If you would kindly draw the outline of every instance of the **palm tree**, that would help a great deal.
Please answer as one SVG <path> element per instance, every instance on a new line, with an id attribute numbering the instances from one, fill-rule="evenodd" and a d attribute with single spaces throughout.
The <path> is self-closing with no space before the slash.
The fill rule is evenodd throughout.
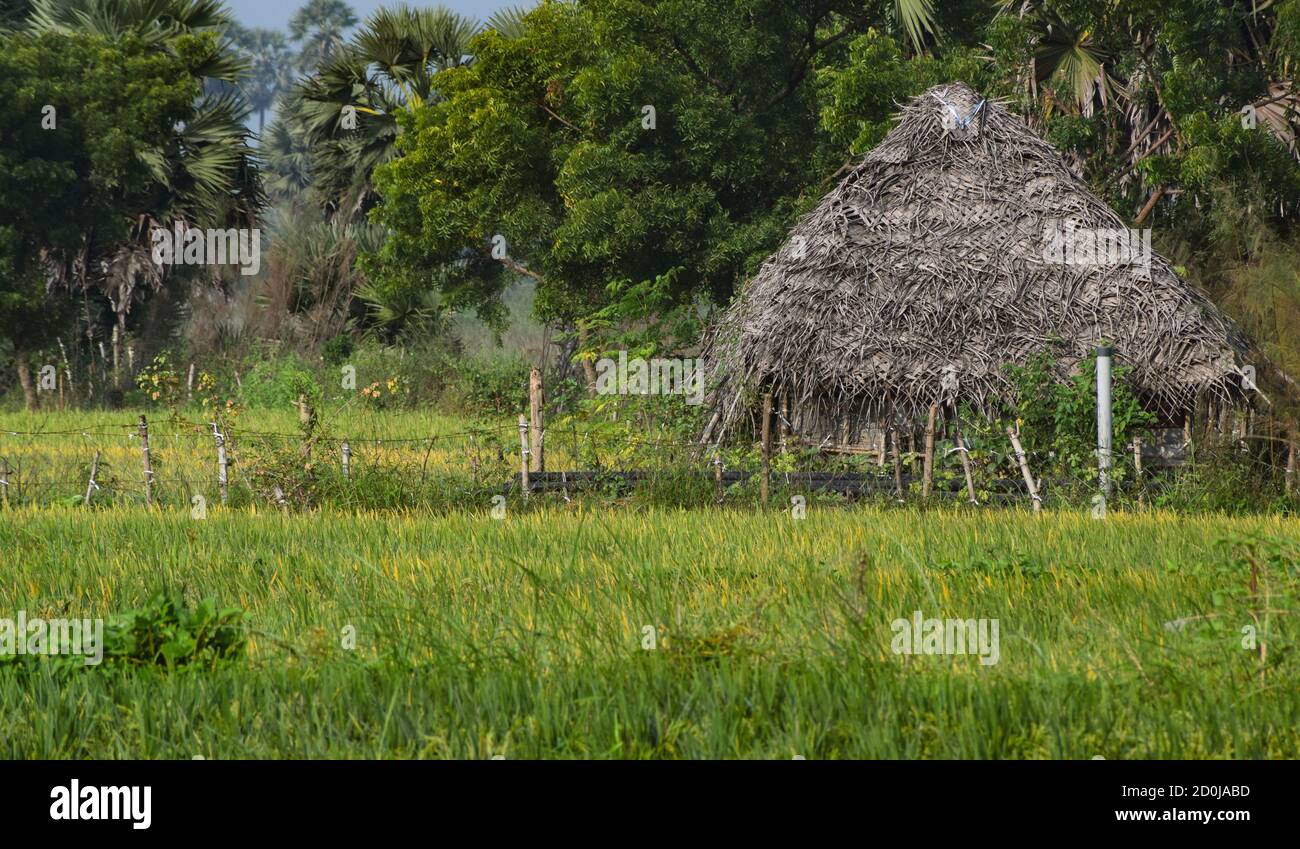
<path id="1" fill-rule="evenodd" d="M 937 34 L 937 27 L 934 20 L 933 0 L 894 0 L 894 19 L 907 33 L 915 50 L 919 53 L 923 48 L 925 34 Z"/>
<path id="2" fill-rule="evenodd" d="M 314 185 L 328 201 L 329 211 L 351 218 L 363 212 L 374 198 L 370 180 L 375 168 L 393 157 L 398 133 L 397 113 L 414 109 L 436 95 L 433 82 L 437 73 L 469 62 L 468 42 L 481 29 L 477 22 L 442 7 L 415 9 L 403 4 L 376 11 L 346 46 L 301 85 L 300 116 L 312 145 Z"/>
<path id="3" fill-rule="evenodd" d="M 265 113 L 273 108 L 279 95 L 294 84 L 294 53 L 285 35 L 281 31 L 258 28 L 247 29 L 236 25 L 230 30 L 230 35 L 249 68 L 243 89 L 251 110 L 258 115 L 258 134 L 262 135 L 265 125 Z"/>
<path id="4" fill-rule="evenodd" d="M 185 35 L 210 32 L 223 35 L 232 24 L 221 0 L 33 0 L 27 27 L 36 34 L 49 31 L 90 33 L 112 40 L 130 37 L 140 39 L 156 50 L 184 54 L 193 76 L 204 87 L 191 115 L 162 146 L 138 154 L 150 169 L 154 182 L 140 193 L 143 198 L 127 242 L 98 245 L 90 235 L 76 264 L 79 279 L 62 281 L 84 292 L 95 287 L 111 304 L 118 328 L 115 343 L 125 336 L 126 318 L 135 300 L 160 287 L 166 273 L 151 262 L 151 230 L 156 225 L 167 227 L 177 221 L 202 227 L 252 226 L 266 203 L 245 120 L 249 112 L 242 96 L 233 86 L 246 69 L 229 40 L 179 41 Z"/>
<path id="5" fill-rule="evenodd" d="M 299 64 L 305 70 L 309 70 L 328 62 L 344 43 L 346 31 L 357 24 L 356 12 L 343 0 L 311 0 L 294 14 L 289 23 L 290 39 L 302 43 Z"/>

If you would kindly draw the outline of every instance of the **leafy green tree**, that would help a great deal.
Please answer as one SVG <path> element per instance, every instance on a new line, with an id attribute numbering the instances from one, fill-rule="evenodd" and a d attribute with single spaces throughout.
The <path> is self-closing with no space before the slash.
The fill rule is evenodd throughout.
<path id="1" fill-rule="evenodd" d="M 380 170 L 376 183 L 384 199 L 374 216 L 392 232 L 375 270 L 430 271 L 467 250 L 538 279 L 541 317 L 580 322 L 593 316 L 630 287 L 654 283 L 656 302 L 687 306 L 700 296 L 723 301 L 779 238 L 792 216 L 825 188 L 821 181 L 843 161 L 821 127 L 814 85 L 814 67 L 842 57 L 849 39 L 885 14 L 865 15 L 860 3 L 820 3 L 805 7 L 763 0 L 641 2 L 637 0 L 593 0 L 578 4 L 547 2 L 525 17 L 525 32 L 512 40 L 490 31 L 472 41 L 473 64 L 443 72 L 433 81 L 443 98 L 413 111 L 398 142 L 404 155 Z M 476 303 L 491 299 L 499 279 L 466 277 L 443 281 L 453 302 Z"/>
<path id="2" fill-rule="evenodd" d="M 146 206 L 152 169 L 143 156 L 172 135 L 175 124 L 190 115 L 199 88 L 178 57 L 155 51 L 148 42 L 130 35 L 111 41 L 99 35 L 53 32 L 4 36 L 0 59 L 0 133 L 0 337 L 8 340 L 28 407 L 34 404 L 28 357 L 50 343 L 64 325 L 75 303 L 52 285 L 62 280 L 85 280 L 94 257 L 93 245 L 119 243 L 132 237 L 132 213 Z"/>
<path id="3" fill-rule="evenodd" d="M 152 136 L 152 145 L 135 150 L 136 159 L 147 167 L 147 175 L 127 185 L 132 190 L 123 196 L 125 215 L 133 224 L 123 236 L 101 229 L 83 230 L 83 254 L 75 269 L 70 265 L 58 272 L 56 280 L 77 295 L 98 295 L 109 307 L 118 331 L 115 341 L 125 338 L 127 317 L 134 304 L 162 285 L 166 271 L 152 264 L 150 231 L 155 223 L 169 226 L 177 220 L 199 227 L 252 226 L 265 201 L 246 123 L 247 108 L 238 90 L 220 84 L 234 84 L 245 69 L 225 34 L 232 22 L 220 0 L 33 0 L 27 30 L 36 34 L 92 35 L 114 42 L 129 41 L 172 61 L 179 72 L 173 86 L 190 93 L 192 107 L 162 135 Z M 96 331 L 88 305 L 85 311 L 88 335 Z"/>

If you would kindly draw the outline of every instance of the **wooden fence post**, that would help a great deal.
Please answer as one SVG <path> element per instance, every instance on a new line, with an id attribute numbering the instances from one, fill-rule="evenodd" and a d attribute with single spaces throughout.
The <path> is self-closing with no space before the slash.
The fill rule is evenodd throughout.
<path id="1" fill-rule="evenodd" d="M 228 500 L 228 464 L 224 436 L 219 428 L 218 423 L 214 421 L 212 425 L 217 454 L 219 491 L 221 504 L 225 506 Z"/>
<path id="2" fill-rule="evenodd" d="M 769 500 L 770 490 L 770 473 L 772 446 L 771 420 L 773 405 L 773 397 L 771 392 L 766 392 L 763 397 L 762 411 L 761 446 L 762 460 L 760 489 L 761 501 L 766 506 Z"/>
<path id="3" fill-rule="evenodd" d="M 1006 432 L 1011 442 L 1013 449 L 1032 501 L 1034 513 L 1041 512 L 1041 500 L 1036 483 L 1030 472 L 1025 454 L 1018 436 L 1013 427 L 1007 425 Z"/>
<path id="4" fill-rule="evenodd" d="M 9 469 L 7 459 L 0 458 L 0 503 L 7 510 L 9 506 Z"/>
<path id="5" fill-rule="evenodd" d="M 84 499 L 84 504 L 89 505 L 92 499 L 93 493 L 98 488 L 97 479 L 97 472 L 101 453 L 97 450 L 95 453 L 90 471 L 89 481 Z"/>
<path id="6" fill-rule="evenodd" d="M 521 487 L 524 500 L 528 499 L 530 495 L 529 460 L 529 423 L 527 418 L 521 414 L 518 423 L 521 445 Z"/>
<path id="7" fill-rule="evenodd" d="M 933 479 L 933 471 L 935 444 L 935 432 L 938 409 L 938 404 L 931 404 L 928 413 L 927 425 L 925 433 L 923 467 L 922 498 L 928 498 L 931 494 Z"/>
<path id="8" fill-rule="evenodd" d="M 973 476 L 968 447 L 966 446 L 962 430 L 958 424 L 954 430 L 959 455 L 962 463 L 968 495 L 969 503 L 979 506 L 973 481 Z"/>
<path id="9" fill-rule="evenodd" d="M 1288 457 L 1285 474 L 1285 487 L 1288 494 L 1293 492 L 1296 474 L 1297 460 L 1297 448 L 1294 434 L 1294 430 L 1289 436 L 1288 443 Z"/>
<path id="10" fill-rule="evenodd" d="M 350 469 L 351 451 L 349 442 L 345 439 L 341 445 L 342 474 L 345 480 L 350 479 Z"/>
<path id="11" fill-rule="evenodd" d="M 152 495 L 153 473 L 151 463 L 148 428 L 146 416 L 140 414 L 138 427 L 141 444 L 146 506 L 152 504 Z"/>
<path id="12" fill-rule="evenodd" d="M 713 459 L 716 502 L 720 504 L 724 501 L 723 470 L 720 448 L 716 448 Z"/>
<path id="13" fill-rule="evenodd" d="M 530 370 L 529 387 L 530 413 L 530 471 L 545 472 L 543 441 L 544 437 L 543 411 L 544 395 L 542 370 L 536 366 Z"/>
<path id="14" fill-rule="evenodd" d="M 193 389 L 195 373 L 195 365 L 192 361 L 189 366 L 187 382 L 187 400 L 193 400 Z"/>

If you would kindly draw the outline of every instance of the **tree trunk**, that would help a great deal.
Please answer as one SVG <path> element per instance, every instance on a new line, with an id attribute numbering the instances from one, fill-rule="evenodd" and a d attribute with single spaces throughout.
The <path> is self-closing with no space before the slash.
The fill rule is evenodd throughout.
<path id="1" fill-rule="evenodd" d="M 27 355 L 25 351 L 15 345 L 14 356 L 18 379 L 23 392 L 24 400 L 26 409 L 31 411 L 36 409 L 36 393 L 32 381 Z"/>
<path id="2" fill-rule="evenodd" d="M 584 357 L 581 362 L 587 391 L 589 397 L 596 397 L 596 384 L 597 378 L 595 364 L 591 359 Z M 588 339 L 588 331 L 583 322 L 578 322 L 578 330 L 579 352 L 585 354 L 587 349 Z"/>

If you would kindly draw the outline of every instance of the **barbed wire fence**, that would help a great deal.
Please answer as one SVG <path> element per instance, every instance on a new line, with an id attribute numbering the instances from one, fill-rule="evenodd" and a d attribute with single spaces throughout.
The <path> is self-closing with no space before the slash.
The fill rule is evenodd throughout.
<path id="1" fill-rule="evenodd" d="M 189 507 L 197 496 L 207 505 L 267 505 L 288 508 L 335 504 L 347 507 L 416 506 L 445 502 L 487 506 L 494 495 L 569 500 L 587 492 L 618 499 L 638 490 L 671 501 L 797 505 L 799 498 L 872 499 L 905 504 L 946 502 L 1038 506 L 1097 503 L 1098 481 L 1094 468 L 1062 471 L 1049 452 L 1018 449 L 1019 440 L 997 438 L 995 428 L 981 434 L 923 439 L 915 432 L 876 445 L 835 448 L 804 442 L 782 427 L 730 446 L 706 445 L 665 432 L 604 431 L 571 423 L 535 431 L 529 419 L 420 436 L 271 431 L 176 416 L 149 421 L 73 429 L 26 431 L 0 429 L 0 506 L 128 504 Z M 1184 460 L 1172 464 L 1147 442 L 1115 447 L 1113 503 L 1140 506 L 1157 503 L 1179 477 L 1213 465 L 1288 494 L 1294 489 L 1296 467 L 1289 441 L 1264 433 L 1207 434 L 1198 445 L 1184 445 Z"/>

